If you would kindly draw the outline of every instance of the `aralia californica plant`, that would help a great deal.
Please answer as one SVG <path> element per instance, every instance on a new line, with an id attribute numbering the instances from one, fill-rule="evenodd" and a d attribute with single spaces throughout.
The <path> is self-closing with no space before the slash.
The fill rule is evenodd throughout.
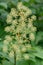
<path id="1" fill-rule="evenodd" d="M 5 31 L 7 34 L 5 37 L 4 41 L 3 42 L 3 52 L 7 54 L 8 54 L 9 58 L 14 60 L 14 65 L 16 65 L 16 60 L 21 60 L 22 59 L 29 60 L 30 58 L 29 52 L 32 48 L 32 46 L 31 41 L 33 43 L 35 40 L 36 27 L 34 26 L 33 25 L 33 21 L 37 20 L 36 19 L 36 16 L 34 15 L 32 15 L 32 13 L 31 9 L 30 9 L 22 4 L 22 2 L 18 2 L 17 6 L 15 7 L 17 8 L 11 8 L 11 12 L 7 15 L 7 21 L 6 19 L 7 26 L 5 27 Z"/>

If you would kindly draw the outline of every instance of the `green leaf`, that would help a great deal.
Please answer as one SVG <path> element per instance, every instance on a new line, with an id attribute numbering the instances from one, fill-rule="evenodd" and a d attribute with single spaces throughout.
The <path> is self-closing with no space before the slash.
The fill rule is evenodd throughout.
<path id="1" fill-rule="evenodd" d="M 36 43 L 37 45 L 39 41 L 43 40 L 43 32 L 38 32 L 36 38 Z"/>
<path id="2" fill-rule="evenodd" d="M 0 8 L 8 9 L 7 8 L 7 3 L 1 2 L 0 4 Z"/>
<path id="3" fill-rule="evenodd" d="M 24 60 L 19 60 L 21 61 L 17 61 L 17 65 L 29 65 L 29 62 Z"/>
<path id="4" fill-rule="evenodd" d="M 3 63 L 3 65 L 12 65 L 12 63 L 11 63 L 6 60 L 4 60 Z"/>
<path id="5" fill-rule="evenodd" d="M 36 53 L 34 53 L 35 56 L 41 59 L 43 59 L 43 49 L 42 49 L 39 47 L 34 48 L 36 49 Z"/>

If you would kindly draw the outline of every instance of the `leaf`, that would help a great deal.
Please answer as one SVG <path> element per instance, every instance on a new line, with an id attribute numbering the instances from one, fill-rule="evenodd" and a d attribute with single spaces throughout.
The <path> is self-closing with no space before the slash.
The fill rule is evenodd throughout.
<path id="1" fill-rule="evenodd" d="M 42 40 L 43 40 L 43 32 L 38 32 L 36 38 L 36 43 L 37 45 L 39 41 Z"/>
<path id="2" fill-rule="evenodd" d="M 8 9 L 7 8 L 7 3 L 1 2 L 0 4 L 0 8 Z"/>
<path id="3" fill-rule="evenodd" d="M 6 54 L 2 52 L 0 52 L 0 57 L 4 58 L 5 60 L 10 62 L 10 63 L 14 64 L 14 63 L 13 59 L 9 58 L 10 57 Z"/>
<path id="4" fill-rule="evenodd" d="M 35 65 L 38 65 L 36 64 L 41 65 L 42 65 L 41 62 L 43 60 L 37 59 L 36 58 L 36 62 Z"/>
<path id="5" fill-rule="evenodd" d="M 35 56 L 41 59 L 43 59 L 43 49 L 42 49 L 39 47 L 34 48 L 36 49 L 36 53 L 34 53 Z"/>
<path id="6" fill-rule="evenodd" d="M 6 60 L 4 60 L 3 63 L 3 65 L 12 65 L 12 63 L 11 63 Z"/>
<path id="7" fill-rule="evenodd" d="M 30 54 L 30 59 L 28 59 L 35 63 L 36 61 L 35 56 L 32 54 Z"/>
<path id="8" fill-rule="evenodd" d="M 29 65 L 29 62 L 24 60 L 20 60 L 20 62 L 18 59 L 17 64 L 18 65 Z"/>

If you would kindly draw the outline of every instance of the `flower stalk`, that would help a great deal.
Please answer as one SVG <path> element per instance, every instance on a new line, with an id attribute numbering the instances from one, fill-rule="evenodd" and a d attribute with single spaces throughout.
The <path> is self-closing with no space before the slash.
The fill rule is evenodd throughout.
<path id="1" fill-rule="evenodd" d="M 14 65 L 16 65 L 16 51 L 14 49 Z"/>

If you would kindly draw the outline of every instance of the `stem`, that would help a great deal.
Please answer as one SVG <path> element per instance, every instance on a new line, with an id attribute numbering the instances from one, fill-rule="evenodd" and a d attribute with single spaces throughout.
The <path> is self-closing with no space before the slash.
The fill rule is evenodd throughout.
<path id="1" fill-rule="evenodd" d="M 14 49 L 14 65 L 16 65 L 16 51 Z"/>

